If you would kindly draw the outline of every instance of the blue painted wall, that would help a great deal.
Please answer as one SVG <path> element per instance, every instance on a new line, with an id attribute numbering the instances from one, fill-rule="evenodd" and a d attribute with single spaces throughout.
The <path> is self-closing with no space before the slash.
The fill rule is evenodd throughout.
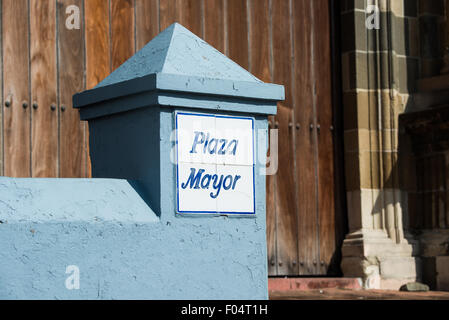
<path id="1" fill-rule="evenodd" d="M 181 26 L 176 24 L 166 30 L 110 76 L 98 88 L 75 95 L 74 106 L 80 108 L 81 118 L 89 120 L 91 162 L 93 179 L 24 179 L 0 178 L 0 299 L 267 299 L 266 217 L 265 190 L 264 161 L 257 161 L 260 154 L 266 156 L 267 146 L 258 144 L 258 134 L 267 132 L 267 115 L 276 113 L 276 100 L 284 98 L 283 86 L 264 84 Z M 175 215 L 176 195 L 175 164 L 169 159 L 174 145 L 174 114 L 177 110 L 234 115 L 254 116 L 256 141 L 255 199 L 256 215 L 251 217 L 230 217 L 224 216 L 190 217 Z M 64 284 L 70 275 L 65 273 L 68 265 L 77 265 L 80 271 L 80 289 L 68 290 Z M 221 76 L 208 80 L 210 74 Z"/>
<path id="2" fill-rule="evenodd" d="M 0 299 L 257 299 L 267 299 L 267 279 L 265 227 L 265 176 L 256 174 L 256 218 L 218 217 L 180 217 L 175 215 L 175 166 L 168 159 L 173 143 L 170 139 L 173 122 L 173 111 L 148 108 L 133 111 L 128 114 L 108 117 L 92 125 L 91 141 L 93 169 L 96 176 L 140 176 L 144 180 L 132 181 L 113 179 L 24 179 L 0 178 Z M 80 269 L 80 290 L 68 290 L 65 286 L 67 265 L 77 265 Z M 160 116 L 160 126 L 142 126 L 138 119 L 144 122 Z M 266 120 L 259 118 L 256 122 L 256 129 L 266 130 Z M 158 209 L 153 211 L 147 204 L 151 202 Z M 160 152 L 154 142 L 160 139 Z M 145 194 L 143 185 L 152 192 Z M 135 133 L 140 133 L 141 139 L 136 139 Z M 147 184 L 153 178 L 155 183 Z M 144 171 L 148 171 L 146 181 Z M 151 174 L 160 171 L 160 175 Z"/>

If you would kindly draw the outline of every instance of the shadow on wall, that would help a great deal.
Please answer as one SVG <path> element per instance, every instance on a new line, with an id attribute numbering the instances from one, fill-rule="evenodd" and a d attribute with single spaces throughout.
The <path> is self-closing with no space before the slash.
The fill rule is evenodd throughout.
<path id="1" fill-rule="evenodd" d="M 407 201 L 408 210 L 403 211 L 409 221 L 409 227 L 415 234 L 419 234 L 420 230 L 429 229 L 445 228 L 449 227 L 449 215 L 446 211 L 447 203 L 446 196 L 449 186 L 445 178 L 447 169 L 447 152 L 449 152 L 449 133 L 447 129 L 449 122 L 449 83 L 444 90 L 441 82 L 448 81 L 441 77 L 441 71 L 443 67 L 444 43 L 444 33 L 440 31 L 444 26 L 442 16 L 446 10 L 439 8 L 444 2 L 426 2 L 426 6 L 420 4 L 417 12 L 419 28 L 415 28 L 416 34 L 405 42 L 406 48 L 417 47 L 413 43 L 413 39 L 418 42 L 420 69 L 415 71 L 415 66 L 411 66 L 410 59 L 407 59 L 407 86 L 410 96 L 403 112 L 399 117 L 399 143 L 398 150 L 400 158 L 398 163 L 401 180 L 401 190 L 408 194 Z M 403 3 L 409 6 L 413 1 Z M 407 29 L 407 35 L 411 34 Z"/>
<path id="2" fill-rule="evenodd" d="M 412 25 L 417 20 L 408 17 L 417 15 L 418 1 L 404 1 L 404 12 L 407 17 L 397 17 L 393 12 L 386 13 L 380 15 L 380 29 L 368 31 L 368 42 L 373 42 L 374 50 L 373 57 L 369 58 L 367 74 L 368 82 L 368 88 L 372 90 L 374 96 L 369 97 L 366 106 L 369 116 L 369 149 L 370 155 L 369 160 L 370 188 L 372 192 L 372 208 L 373 224 L 376 229 L 385 229 L 392 240 L 399 241 L 404 237 L 404 228 L 406 235 L 408 226 L 407 209 L 407 197 L 404 193 L 404 178 L 408 178 L 412 172 L 406 162 L 401 159 L 404 152 L 403 139 L 400 138 L 399 115 L 413 108 L 414 102 L 413 98 L 417 90 L 417 82 L 419 71 L 419 63 L 417 39 L 418 29 Z"/>
<path id="3" fill-rule="evenodd" d="M 436 267 L 436 256 L 449 256 L 449 169 L 449 104 L 424 110 L 401 115 L 401 137 L 403 142 L 402 157 L 404 166 L 407 170 L 402 169 L 404 180 L 404 188 L 408 195 L 408 213 L 410 229 L 414 236 L 420 240 L 420 253 L 423 263 L 423 279 L 433 290 L 436 286 L 436 281 L 438 273 Z"/>
<path id="4" fill-rule="evenodd" d="M 394 41 L 394 35 L 398 34 L 394 28 L 403 29 L 403 49 L 407 57 L 397 57 L 394 51 L 390 53 L 389 66 L 392 70 L 387 88 L 390 90 L 389 108 L 378 107 L 381 120 L 391 116 L 392 130 L 389 135 L 384 129 L 380 130 L 379 139 L 383 146 L 391 142 L 392 156 L 385 155 L 387 148 L 382 148 L 383 152 L 379 153 L 380 193 L 375 200 L 372 212 L 373 216 L 380 214 L 385 218 L 387 233 L 394 240 L 399 241 L 403 238 L 412 243 L 416 243 L 423 230 L 435 230 L 449 227 L 449 216 L 447 199 L 449 195 L 446 173 L 449 145 L 449 91 L 432 91 L 432 81 L 427 83 L 427 90 L 422 90 L 422 77 L 436 77 L 442 60 L 441 51 L 441 43 L 435 20 L 428 16 L 420 16 L 417 11 L 419 28 L 412 28 L 413 19 L 395 19 L 400 22 L 390 29 Z M 416 265 L 418 271 L 423 270 L 422 278 L 433 289 L 434 285 L 424 271 L 425 267 L 424 259 L 422 270 L 417 258 Z M 410 6 L 416 6 L 419 1 L 406 1 L 404 11 L 411 12 Z M 416 254 L 423 255 L 422 244 Z M 410 95 L 401 96 L 402 91 Z M 396 148 L 398 156 L 393 156 Z M 434 66 L 428 65 L 430 60 Z M 413 48 L 419 48 L 419 57 L 417 50 Z M 392 88 L 401 93 L 396 93 Z"/>
<path id="5" fill-rule="evenodd" d="M 413 246 L 413 253 L 417 253 L 417 242 L 410 230 L 408 193 L 410 182 L 416 177 L 416 167 L 409 161 L 410 155 L 410 143 L 404 135 L 399 119 L 401 113 L 416 109 L 420 60 L 419 33 L 417 25 L 417 19 L 413 17 L 418 15 L 418 1 L 404 1 L 404 11 L 405 17 L 398 17 L 391 11 L 380 16 L 381 28 L 368 33 L 375 46 L 374 55 L 368 67 L 369 88 L 373 91 L 375 96 L 368 99 L 367 106 L 370 118 L 369 125 L 369 159 L 364 159 L 366 164 L 369 168 L 369 175 L 372 204 L 371 210 L 373 229 L 384 230 L 392 241 L 398 243 L 407 242 Z M 421 266 L 418 258 L 415 264 L 419 279 Z M 364 207 L 370 199 L 368 195 L 362 199 Z M 371 69 L 375 76 L 370 76 Z M 359 168 L 366 171 L 367 168 Z"/>
<path id="6" fill-rule="evenodd" d="M 344 121 L 343 112 L 338 112 L 338 110 L 342 110 L 343 102 L 342 94 L 343 90 L 342 86 L 341 53 L 341 15 L 336 13 L 341 12 L 341 5 L 339 1 L 333 1 L 331 10 L 335 13 L 330 14 L 331 20 L 331 45 L 333 54 L 331 62 L 332 72 L 332 102 L 334 110 L 333 113 L 333 122 L 335 133 L 333 136 L 334 154 L 334 192 L 335 214 L 335 222 L 334 229 L 336 249 L 332 255 L 329 267 L 327 272 L 327 276 L 333 276 L 342 277 L 343 273 L 341 269 L 342 253 L 341 249 L 345 238 L 349 231 L 347 202 L 346 201 L 346 186 L 345 175 L 344 152 Z"/>

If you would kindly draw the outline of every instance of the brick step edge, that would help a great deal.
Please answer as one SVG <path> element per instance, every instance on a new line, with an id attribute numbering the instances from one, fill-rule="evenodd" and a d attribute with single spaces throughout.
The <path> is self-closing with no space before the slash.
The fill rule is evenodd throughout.
<path id="1" fill-rule="evenodd" d="M 363 289 L 362 281 L 361 278 L 268 278 L 268 286 L 269 292 L 276 291 L 287 291 L 308 290 L 327 289 L 331 288 L 346 289 L 359 290 Z"/>

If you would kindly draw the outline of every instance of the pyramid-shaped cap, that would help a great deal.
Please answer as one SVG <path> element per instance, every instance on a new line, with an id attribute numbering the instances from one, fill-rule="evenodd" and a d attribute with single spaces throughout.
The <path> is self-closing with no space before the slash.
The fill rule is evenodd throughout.
<path id="1" fill-rule="evenodd" d="M 177 75 L 194 76 L 203 78 L 229 80 L 256 82 L 261 82 L 261 81 L 200 38 L 178 23 L 174 23 L 149 42 L 144 47 L 96 86 L 99 87 L 121 82 L 135 78 L 157 73 L 161 73 Z"/>
<path id="2" fill-rule="evenodd" d="M 106 115 L 154 105 L 163 106 L 169 106 L 261 114 L 276 114 L 276 102 L 284 99 L 284 86 L 262 82 L 247 71 L 178 23 L 174 23 L 157 36 L 133 56 L 125 62 L 94 88 L 73 95 L 73 106 L 80 109 L 81 119 L 86 120 Z"/>

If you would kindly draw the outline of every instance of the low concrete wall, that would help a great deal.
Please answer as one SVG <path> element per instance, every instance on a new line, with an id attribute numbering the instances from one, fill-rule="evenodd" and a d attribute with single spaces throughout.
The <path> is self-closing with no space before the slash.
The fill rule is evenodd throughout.
<path id="1" fill-rule="evenodd" d="M 234 219 L 225 217 L 191 218 L 176 217 L 160 220 L 141 198 L 129 181 L 116 179 L 28 179 L 0 178 L 0 299 L 266 299 L 268 295 L 265 239 L 265 228 L 258 221 L 264 221 L 265 217 L 258 219 Z M 76 265 L 80 272 L 80 289 L 67 290 L 65 283 L 70 274 L 65 274 L 68 265 Z"/>

